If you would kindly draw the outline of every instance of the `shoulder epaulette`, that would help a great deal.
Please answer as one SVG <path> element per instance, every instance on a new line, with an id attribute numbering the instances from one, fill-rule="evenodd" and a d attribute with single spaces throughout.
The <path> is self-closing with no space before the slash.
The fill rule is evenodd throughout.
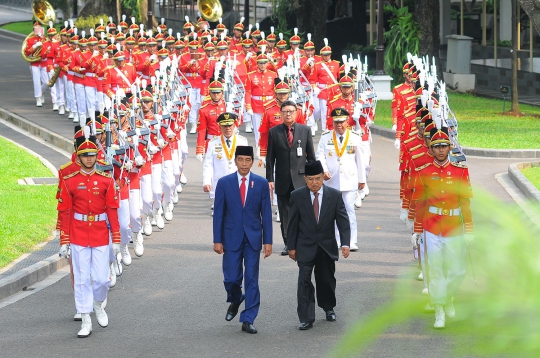
<path id="1" fill-rule="evenodd" d="M 79 172 L 79 170 L 76 171 L 63 177 L 63 181 L 64 180 L 68 179 L 78 174 Z"/>
<path id="2" fill-rule="evenodd" d="M 252 72 L 248 72 L 247 75 L 249 75 L 258 71 L 250 71 Z"/>
<path id="3" fill-rule="evenodd" d="M 424 169 L 431 165 L 433 163 L 426 163 L 426 164 L 415 169 L 417 171 L 419 171 Z"/>
<path id="4" fill-rule="evenodd" d="M 205 102 L 207 103 L 203 103 L 201 106 L 201 109 L 205 107 L 209 104 L 209 102 Z"/>
<path id="5" fill-rule="evenodd" d="M 342 94 L 337 94 L 339 95 L 335 95 L 333 99 L 328 102 L 331 103 L 332 103 L 338 100 L 341 95 Z"/>
<path id="6" fill-rule="evenodd" d="M 323 135 L 330 133 L 330 130 L 327 130 L 323 132 L 320 134 Z"/>
<path id="7" fill-rule="evenodd" d="M 219 139 L 220 141 L 221 137 L 222 136 L 217 136 L 213 138 L 208 142 L 210 142 L 215 141 Z"/>
<path id="8" fill-rule="evenodd" d="M 71 161 L 70 161 L 60 167 L 59 170 L 62 170 L 68 167 L 74 163 Z"/>
<path id="9" fill-rule="evenodd" d="M 103 176 L 107 178 L 111 178 L 112 176 L 109 174 L 100 170 L 96 170 L 95 173 L 99 175 Z"/>
<path id="10" fill-rule="evenodd" d="M 360 133 L 355 130 L 351 130 L 350 132 L 356 135 L 360 136 Z"/>
<path id="11" fill-rule="evenodd" d="M 277 74 L 275 71 L 267 69 L 269 70 L 266 71 Z"/>
<path id="12" fill-rule="evenodd" d="M 451 162 L 452 165 L 456 167 L 463 168 L 467 168 L 467 165 L 465 163 L 461 162 Z"/>
<path id="13" fill-rule="evenodd" d="M 412 159 L 416 159 L 424 155 L 425 153 L 426 152 L 422 152 L 418 154 L 412 156 Z"/>
<path id="14" fill-rule="evenodd" d="M 133 67 L 133 64 L 129 63 L 124 64 L 131 67 Z"/>

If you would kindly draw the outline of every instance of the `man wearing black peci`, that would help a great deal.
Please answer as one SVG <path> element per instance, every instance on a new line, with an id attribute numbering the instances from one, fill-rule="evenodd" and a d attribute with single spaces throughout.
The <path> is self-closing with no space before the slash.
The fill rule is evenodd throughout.
<path id="1" fill-rule="evenodd" d="M 285 246 L 281 254 L 288 255 L 287 233 L 289 210 L 289 201 L 291 192 L 305 185 L 304 174 L 304 168 L 307 161 L 315 160 L 315 156 L 310 127 L 296 123 L 297 110 L 296 105 L 293 101 L 286 101 L 281 104 L 281 111 L 283 120 L 283 124 L 270 129 L 268 136 L 268 145 L 266 161 L 266 177 L 269 183 L 269 189 L 274 191 L 277 196 L 278 208 L 281 221 L 281 230 L 283 239 Z M 274 176 L 274 165 L 275 167 L 275 179 Z"/>
<path id="2" fill-rule="evenodd" d="M 345 259 L 349 256 L 350 232 L 349 220 L 341 192 L 323 184 L 324 176 L 324 171 L 320 161 L 306 162 L 305 169 L 305 181 L 308 186 L 295 190 L 291 193 L 287 241 L 289 252 L 289 257 L 297 262 L 299 269 L 297 298 L 298 302 L 297 310 L 300 322 L 299 330 L 307 330 L 312 328 L 315 317 L 315 289 L 311 280 L 313 270 L 315 274 L 317 305 L 325 311 L 327 321 L 336 321 L 336 315 L 334 309 L 336 303 L 335 290 L 336 286 L 335 273 L 335 263 L 338 259 L 339 253 L 335 235 L 335 223 L 339 231 L 342 247 L 342 254 Z"/>

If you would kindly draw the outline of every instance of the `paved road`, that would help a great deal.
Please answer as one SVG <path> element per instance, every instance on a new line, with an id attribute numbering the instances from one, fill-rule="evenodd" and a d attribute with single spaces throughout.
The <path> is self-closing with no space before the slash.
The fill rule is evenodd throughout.
<path id="1" fill-rule="evenodd" d="M 260 333 L 254 336 L 242 333 L 238 322 L 225 322 L 224 317 L 227 306 L 222 281 L 220 257 L 212 251 L 210 202 L 202 191 L 202 165 L 191 154 L 186 167 L 188 183 L 175 210 L 174 220 L 145 240 L 145 256 L 134 260 L 110 295 L 108 309 L 111 324 L 104 330 L 94 321 L 94 334 L 87 340 L 76 339 L 79 323 L 71 321 L 74 310 L 73 296 L 68 277 L 22 300 L 0 309 L 0 339 L 1 355 L 6 357 L 33 356 L 125 356 L 144 357 L 152 355 L 191 357 L 255 356 L 268 357 L 301 356 L 325 356 L 352 324 L 391 298 L 396 283 L 406 280 L 420 292 L 422 285 L 411 278 L 416 274 L 408 242 L 409 232 L 398 219 L 398 173 L 396 168 L 397 154 L 390 141 L 376 136 L 373 142 L 372 170 L 369 183 L 371 194 L 357 213 L 359 222 L 359 252 L 337 263 L 337 323 L 324 322 L 322 310 L 318 310 L 314 329 L 304 332 L 297 331 L 296 300 L 297 266 L 288 258 L 277 256 L 282 247 L 278 223 L 274 224 L 275 254 L 261 262 L 261 311 L 255 324 Z M 50 100 L 41 110 L 35 107 L 28 67 L 20 58 L 18 42 L 0 36 L 0 49 L 5 65 L 0 68 L 0 90 L 1 106 L 68 138 L 72 135 L 72 125 L 66 116 L 62 117 L 50 110 Z M 426 315 L 408 325 L 395 328 L 383 336 L 368 352 L 368 356 L 446 356 L 453 345 L 442 333 L 432 331 L 433 315 Z M 471 158 L 470 163 L 473 183 L 510 202 L 511 198 L 505 193 L 494 178 L 495 174 L 505 171 L 511 160 Z M 194 135 L 189 137 L 190 148 L 194 148 Z M 418 353 L 418 345 L 425 347 Z M 263 174 L 259 167 L 254 172 Z"/>

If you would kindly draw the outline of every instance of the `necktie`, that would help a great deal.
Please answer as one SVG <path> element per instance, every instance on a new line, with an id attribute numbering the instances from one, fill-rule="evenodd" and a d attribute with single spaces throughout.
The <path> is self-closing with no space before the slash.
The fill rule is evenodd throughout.
<path id="1" fill-rule="evenodd" d="M 288 127 L 288 141 L 289 147 L 293 148 L 292 147 L 293 137 L 292 127 Z"/>
<path id="2" fill-rule="evenodd" d="M 243 177 L 241 179 L 242 182 L 240 186 L 240 191 L 242 206 L 244 206 L 245 202 L 246 187 L 245 184 L 246 179 L 247 178 Z"/>
<path id="3" fill-rule="evenodd" d="M 318 222 L 319 214 L 319 204 L 318 197 L 319 193 L 317 192 L 314 193 L 313 208 L 314 212 L 316 221 Z"/>
<path id="4" fill-rule="evenodd" d="M 230 148 L 230 139 L 226 139 L 226 143 L 228 148 Z"/>
<path id="5" fill-rule="evenodd" d="M 341 144 L 343 141 L 343 136 L 341 136 L 339 138 Z"/>

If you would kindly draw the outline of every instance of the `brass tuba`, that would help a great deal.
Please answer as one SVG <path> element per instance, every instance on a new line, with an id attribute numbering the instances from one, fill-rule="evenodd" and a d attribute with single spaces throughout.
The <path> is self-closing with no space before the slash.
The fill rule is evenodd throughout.
<path id="1" fill-rule="evenodd" d="M 53 7 L 50 3 L 45 0 L 33 0 L 31 7 L 33 15 L 38 22 L 45 27 L 51 21 L 54 23 L 56 19 L 56 15 Z M 33 32 L 27 36 L 23 42 L 21 50 L 21 55 L 24 60 L 31 63 L 36 62 L 41 60 L 41 47 L 37 48 L 33 54 L 28 57 L 25 52 L 27 45 L 27 40 L 30 38 L 36 36 Z"/>
<path id="2" fill-rule="evenodd" d="M 216 22 L 223 14 L 223 10 L 221 4 L 219 0 L 197 0 L 197 5 L 200 12 L 203 18 L 210 22 Z"/>

